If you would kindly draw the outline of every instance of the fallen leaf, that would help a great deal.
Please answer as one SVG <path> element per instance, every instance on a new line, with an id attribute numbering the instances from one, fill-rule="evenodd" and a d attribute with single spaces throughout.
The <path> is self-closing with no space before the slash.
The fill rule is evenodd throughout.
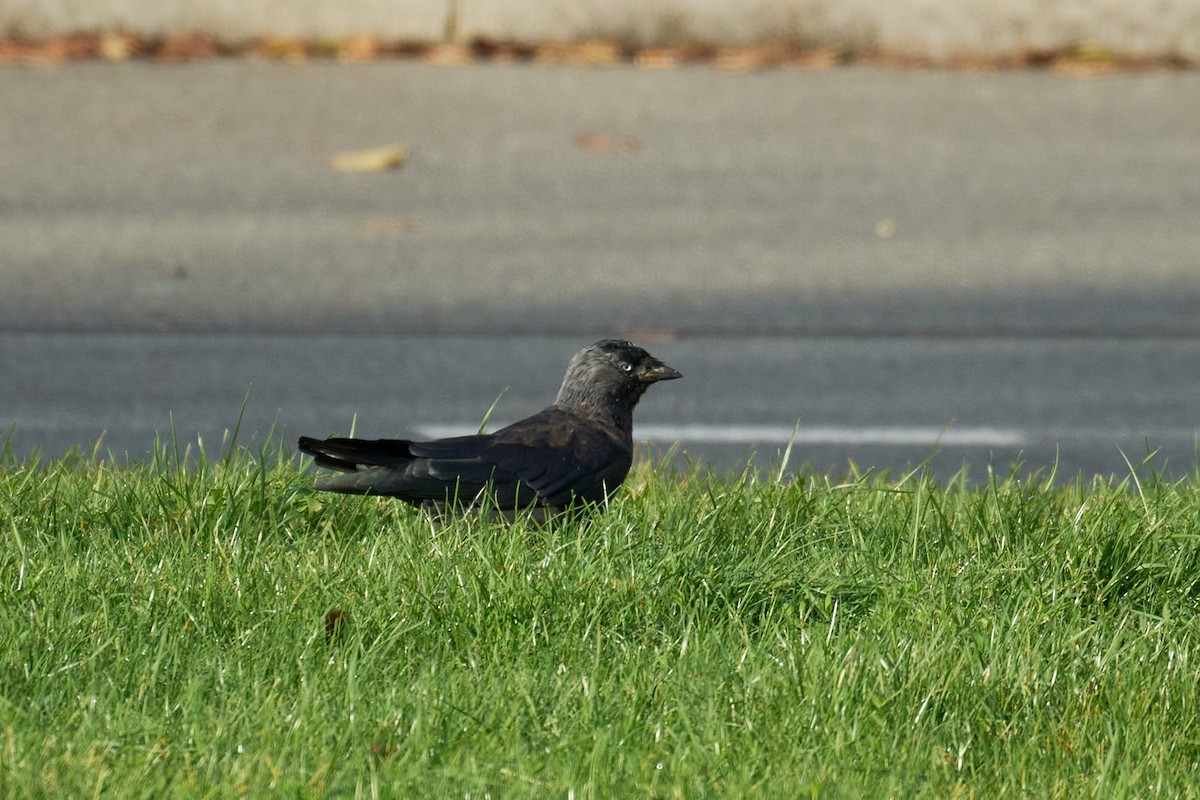
<path id="1" fill-rule="evenodd" d="M 289 61 L 305 61 L 308 57 L 308 42 L 300 38 L 270 34 L 260 38 L 253 49 L 255 53 L 265 58 Z"/>
<path id="2" fill-rule="evenodd" d="M 801 69 L 819 70 L 832 69 L 845 61 L 846 57 L 843 52 L 835 48 L 822 48 L 810 50 L 799 50 L 789 53 L 782 61 L 783 66 Z"/>
<path id="3" fill-rule="evenodd" d="M 457 43 L 441 43 L 430 46 L 422 53 L 421 60 L 427 63 L 445 66 L 455 66 L 468 64 L 474 60 L 472 52 L 467 46 Z"/>
<path id="4" fill-rule="evenodd" d="M 340 610 L 330 610 L 325 617 L 325 636 L 327 642 L 331 641 L 336 637 L 341 635 L 345 628 L 348 621 L 345 613 Z"/>
<path id="5" fill-rule="evenodd" d="M 658 69 L 675 67 L 679 61 L 679 54 L 675 48 L 644 48 L 635 53 L 634 62 L 636 66 L 643 68 Z"/>
<path id="6" fill-rule="evenodd" d="M 213 58 L 221 55 L 221 50 L 214 38 L 198 33 L 166 36 L 159 44 L 154 53 L 154 60 L 161 62 L 178 62 L 196 59 Z"/>
<path id="7" fill-rule="evenodd" d="M 408 153 L 406 147 L 402 144 L 397 143 L 363 150 L 342 152 L 333 156 L 330 161 L 332 167 L 339 172 L 373 172 L 384 171 L 400 167 L 405 162 Z"/>
<path id="8" fill-rule="evenodd" d="M 580 148 L 600 153 L 615 153 L 615 154 L 636 152 L 642 148 L 642 143 L 636 137 L 628 136 L 621 136 L 590 132 L 584 132 L 576 135 L 575 142 Z"/>
<path id="9" fill-rule="evenodd" d="M 53 38 L 45 42 L 44 46 L 39 49 L 39 54 L 46 62 L 55 63 L 87 59 L 95 57 L 99 50 L 99 44 L 98 37 L 93 34 L 72 34 Z"/>
<path id="10" fill-rule="evenodd" d="M 338 59 L 344 61 L 358 61 L 373 60 L 379 58 L 381 51 L 380 41 L 376 37 L 369 35 L 359 35 L 340 43 L 334 50 Z"/>
<path id="11" fill-rule="evenodd" d="M 574 49 L 574 63 L 579 65 L 600 66 L 613 64 L 619 61 L 623 55 L 622 50 L 616 42 L 604 40 L 591 40 L 579 43 Z"/>
<path id="12" fill-rule="evenodd" d="M 739 46 L 732 46 L 719 48 L 713 60 L 715 65 L 720 68 L 736 71 L 747 71 L 758 70 L 776 66 L 782 61 L 787 52 L 785 48 L 777 45 Z"/>
<path id="13" fill-rule="evenodd" d="M 580 42 L 547 42 L 540 45 L 534 51 L 532 59 L 535 63 L 551 65 L 586 66 L 605 66 L 613 64 L 621 60 L 623 53 L 620 47 L 616 42 L 605 40 L 587 40 Z"/>
<path id="14" fill-rule="evenodd" d="M 1111 51 L 1099 45 L 1091 44 L 1080 46 L 1063 54 L 1052 62 L 1052 67 L 1055 71 L 1077 77 L 1089 77 L 1110 72 L 1117 68 L 1117 58 Z"/>
<path id="15" fill-rule="evenodd" d="M 504 42 L 499 42 L 483 39 L 472 42 L 472 52 L 474 57 L 495 64 L 510 64 L 531 58 L 532 50 L 526 46 L 520 46 Z"/>
<path id="16" fill-rule="evenodd" d="M 103 33 L 100 38 L 99 51 L 105 59 L 116 62 L 128 60 L 135 51 L 135 44 L 131 36 L 112 33 Z"/>

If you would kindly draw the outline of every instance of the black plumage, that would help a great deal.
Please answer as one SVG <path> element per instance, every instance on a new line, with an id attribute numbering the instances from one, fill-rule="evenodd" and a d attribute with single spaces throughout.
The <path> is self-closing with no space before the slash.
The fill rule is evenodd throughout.
<path id="1" fill-rule="evenodd" d="M 346 473 L 320 481 L 316 488 L 335 492 L 391 496 L 416 505 L 444 507 L 448 504 L 467 506 L 478 504 L 489 493 L 498 510 L 509 511 L 528 508 L 556 510 L 577 504 L 602 502 L 620 486 L 632 464 L 632 410 L 652 383 L 683 376 L 631 342 L 607 339 L 583 349 L 571 359 L 554 404 L 538 413 L 490 434 L 470 435 L 431 441 L 299 438 L 299 450 L 312 456 L 317 465 Z"/>

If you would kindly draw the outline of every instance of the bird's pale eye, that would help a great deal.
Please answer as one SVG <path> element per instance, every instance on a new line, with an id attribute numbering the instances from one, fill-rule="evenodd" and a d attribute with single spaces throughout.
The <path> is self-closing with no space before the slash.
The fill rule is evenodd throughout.
<path id="1" fill-rule="evenodd" d="M 632 365 L 626 362 L 622 362 L 620 365 L 620 369 L 624 372 L 628 373 L 632 371 L 633 367 Z"/>

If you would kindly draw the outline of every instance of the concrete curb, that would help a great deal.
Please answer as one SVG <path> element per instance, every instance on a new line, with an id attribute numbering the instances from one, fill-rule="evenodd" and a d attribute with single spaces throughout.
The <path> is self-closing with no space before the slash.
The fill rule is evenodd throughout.
<path id="1" fill-rule="evenodd" d="M 133 31 L 156 36 L 196 30 L 230 42 L 269 34 L 334 39 L 365 33 L 391 40 L 427 42 L 477 38 L 526 43 L 554 40 L 612 39 L 631 46 L 669 45 L 692 41 L 721 45 L 784 40 L 812 47 L 832 47 L 853 51 L 879 50 L 937 60 L 959 57 L 990 57 L 1023 52 L 1054 52 L 1081 48 L 1122 57 L 1200 59 L 1200 0 L 1161 0 L 1152 4 L 1113 0 L 891 0 L 885 4 L 868 0 L 509 0 L 265 0 L 252 4 L 219 0 L 0 0 L 0 32 L 36 38 L 99 30 Z"/>

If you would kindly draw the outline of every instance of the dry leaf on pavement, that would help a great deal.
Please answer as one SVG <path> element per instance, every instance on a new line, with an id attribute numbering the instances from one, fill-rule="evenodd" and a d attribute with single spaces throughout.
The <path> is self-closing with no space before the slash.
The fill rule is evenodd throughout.
<path id="1" fill-rule="evenodd" d="M 583 149 L 601 153 L 632 153 L 642 149 L 642 144 L 640 140 L 632 136 L 623 136 L 591 132 L 581 132 L 575 138 L 576 145 Z"/>
<path id="2" fill-rule="evenodd" d="M 332 167 L 339 172 L 375 172 L 398 168 L 403 164 L 407 157 L 408 151 L 403 144 L 396 143 L 390 145 L 355 151 L 347 151 L 336 154 L 332 157 L 330 162 Z"/>

